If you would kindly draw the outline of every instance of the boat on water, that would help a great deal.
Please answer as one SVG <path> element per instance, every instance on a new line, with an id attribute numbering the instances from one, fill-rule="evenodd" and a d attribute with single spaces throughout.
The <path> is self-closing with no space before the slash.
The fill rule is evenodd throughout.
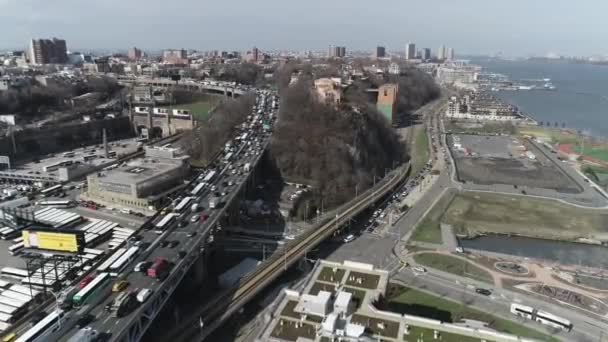
<path id="1" fill-rule="evenodd" d="M 556 87 L 550 83 L 548 82 L 543 85 L 543 89 L 545 90 L 549 90 L 552 91 L 556 90 Z"/>
<path id="2" fill-rule="evenodd" d="M 535 88 L 534 86 L 522 85 L 521 85 L 516 89 L 521 90 L 531 90 Z"/>

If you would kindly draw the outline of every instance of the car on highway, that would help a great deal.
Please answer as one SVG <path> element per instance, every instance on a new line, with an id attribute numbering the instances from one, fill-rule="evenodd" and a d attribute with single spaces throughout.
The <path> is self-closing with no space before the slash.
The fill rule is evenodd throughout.
<path id="1" fill-rule="evenodd" d="M 114 283 L 112 288 L 112 292 L 120 292 L 125 289 L 129 286 L 129 282 L 125 280 L 121 280 Z"/>
<path id="2" fill-rule="evenodd" d="M 182 228 L 188 225 L 188 222 L 186 221 L 181 221 L 178 223 L 178 227 L 181 228 Z"/>
<path id="3" fill-rule="evenodd" d="M 91 282 L 95 277 L 93 274 L 87 274 L 79 283 L 79 288 L 83 288 Z"/>
<path id="4" fill-rule="evenodd" d="M 192 231 L 187 233 L 187 237 L 192 237 L 196 235 L 197 233 L 196 231 Z"/>
<path id="5" fill-rule="evenodd" d="M 200 216 L 198 215 L 194 215 L 190 218 L 190 222 L 193 223 L 197 222 L 200 218 Z"/>
<path id="6" fill-rule="evenodd" d="M 137 263 L 135 267 L 134 268 L 134 272 L 146 272 L 149 267 L 152 263 L 149 261 L 142 261 L 138 263 Z"/>
<path id="7" fill-rule="evenodd" d="M 162 248 L 167 247 L 169 245 L 169 241 L 165 240 L 164 240 L 160 242 L 159 246 Z"/>
<path id="8" fill-rule="evenodd" d="M 426 268 L 425 268 L 421 266 L 416 266 L 412 267 L 412 269 L 414 272 L 420 273 L 424 273 L 427 272 Z"/>
<path id="9" fill-rule="evenodd" d="M 356 239 L 355 235 L 351 234 L 347 236 L 343 239 L 344 244 L 345 243 L 348 243 L 354 241 Z"/>
<path id="10" fill-rule="evenodd" d="M 145 288 L 138 292 L 136 297 L 138 302 L 142 303 L 145 302 L 152 293 L 152 290 Z"/>
<path id="11" fill-rule="evenodd" d="M 491 295 L 492 293 L 493 292 L 489 290 L 484 288 L 476 288 L 475 291 L 476 293 L 481 294 L 487 296 Z"/>
<path id="12" fill-rule="evenodd" d="M 204 222 L 209 218 L 209 214 L 205 213 L 204 213 L 202 214 L 201 215 L 201 221 Z"/>
<path id="13" fill-rule="evenodd" d="M 173 240 L 169 242 L 169 248 L 173 248 L 177 246 L 177 244 L 178 246 L 180 242 L 177 240 Z"/>
<path id="14" fill-rule="evenodd" d="M 89 314 L 83 314 L 85 315 L 80 316 L 76 322 L 76 326 L 77 328 L 81 328 L 86 326 L 90 324 L 95 318 L 95 315 Z"/>

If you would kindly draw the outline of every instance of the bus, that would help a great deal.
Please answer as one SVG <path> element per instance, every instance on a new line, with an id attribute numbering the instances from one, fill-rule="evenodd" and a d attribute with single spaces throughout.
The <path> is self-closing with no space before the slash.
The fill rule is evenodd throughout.
<path id="1" fill-rule="evenodd" d="M 215 176 L 216 175 L 216 171 L 214 170 L 212 170 L 208 172 L 203 180 L 203 182 L 209 183 Z"/>
<path id="2" fill-rule="evenodd" d="M 57 208 L 66 208 L 73 207 L 75 203 L 74 202 L 69 200 L 64 200 L 66 201 L 39 201 L 34 204 L 41 206 L 45 206 Z"/>
<path id="3" fill-rule="evenodd" d="M 22 242 L 11 245 L 8 249 L 11 255 L 15 255 L 19 254 L 24 247 L 24 243 Z"/>
<path id="4" fill-rule="evenodd" d="M 40 193 L 42 196 L 43 197 L 47 197 L 52 195 L 62 190 L 62 185 L 58 184 L 42 190 L 41 189 Z"/>
<path id="5" fill-rule="evenodd" d="M 109 285 L 111 280 L 110 274 L 105 272 L 99 274 L 89 283 L 83 288 L 74 295 L 72 299 L 75 307 L 80 307 L 87 304 L 97 304 L 97 302 L 105 297 L 105 294 L 109 293 L 110 289 Z"/>
<path id="6" fill-rule="evenodd" d="M 133 258 L 138 252 L 139 251 L 139 247 L 130 247 L 122 256 L 109 267 L 110 271 L 113 272 L 117 273 L 121 272 L 124 268 Z"/>
<path id="7" fill-rule="evenodd" d="M 201 182 L 202 183 L 198 183 L 195 188 L 191 191 L 191 195 L 196 196 L 201 192 L 205 185 L 205 184 Z"/>
<path id="8" fill-rule="evenodd" d="M 166 215 L 156 224 L 156 234 L 162 234 L 164 230 L 166 230 L 167 227 L 171 225 L 178 215 L 175 213 L 170 213 Z"/>
<path id="9" fill-rule="evenodd" d="M 28 273 L 26 270 L 18 268 L 10 267 L 4 267 L 0 270 L 0 274 L 10 277 L 20 279 L 28 277 Z"/>
<path id="10" fill-rule="evenodd" d="M 511 313 L 521 317 L 535 321 L 542 324 L 550 326 L 554 328 L 569 331 L 571 331 L 573 324 L 568 320 L 552 314 L 547 312 L 542 311 L 528 306 L 512 303 L 510 310 Z"/>
<path id="11" fill-rule="evenodd" d="M 174 211 L 179 212 L 183 211 L 186 207 L 187 208 L 190 203 L 193 199 L 192 197 L 186 197 L 182 199 L 174 209 Z"/>
<path id="12" fill-rule="evenodd" d="M 124 248 L 120 248 L 101 264 L 97 269 L 98 272 L 104 272 L 109 269 L 111 265 L 117 261 L 126 251 L 126 249 Z"/>
<path id="13" fill-rule="evenodd" d="M 76 316 L 74 312 L 65 312 L 62 310 L 54 310 L 15 340 L 15 342 L 38 342 L 55 341 L 59 339 L 67 330 L 71 329 L 73 323 Z"/>

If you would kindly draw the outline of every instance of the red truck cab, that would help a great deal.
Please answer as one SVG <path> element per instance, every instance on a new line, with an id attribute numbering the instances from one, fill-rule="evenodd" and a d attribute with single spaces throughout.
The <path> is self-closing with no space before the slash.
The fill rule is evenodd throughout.
<path id="1" fill-rule="evenodd" d="M 147 269 L 147 274 L 149 277 L 154 278 L 160 281 L 164 280 L 167 276 L 169 272 L 169 263 L 166 258 L 161 257 L 157 257 L 151 267 Z"/>

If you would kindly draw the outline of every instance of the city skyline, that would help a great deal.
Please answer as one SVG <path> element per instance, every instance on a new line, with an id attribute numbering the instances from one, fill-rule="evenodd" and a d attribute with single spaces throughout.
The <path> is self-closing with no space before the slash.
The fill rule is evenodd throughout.
<path id="1" fill-rule="evenodd" d="M 183 1 L 170 7 L 153 6 L 141 0 L 122 2 L 112 0 L 101 3 L 80 3 L 72 0 L 59 3 L 48 3 L 37 0 L 14 2 L 0 0 L 0 27 L 10 35 L 4 37 L 0 49 L 24 49 L 31 38 L 55 36 L 67 39 L 69 50 L 92 49 L 127 49 L 135 45 L 145 50 L 159 50 L 165 48 L 240 50 L 255 45 L 262 50 L 302 50 L 307 49 L 322 50 L 334 42 L 347 46 L 349 50 L 372 50 L 380 43 L 390 51 L 396 51 L 410 40 L 420 46 L 452 46 L 461 54 L 488 54 L 502 52 L 508 55 L 544 55 L 551 53 L 570 55 L 594 55 L 608 52 L 599 50 L 593 42 L 599 41 L 608 34 L 608 27 L 599 27 L 603 5 L 608 9 L 608 4 L 579 5 L 572 10 L 582 15 L 573 15 L 563 12 L 555 1 L 542 0 L 532 3 L 521 0 L 505 3 L 486 3 L 480 0 L 470 0 L 465 7 L 462 3 L 445 3 L 439 0 L 430 1 L 435 4 L 406 4 L 390 0 L 381 8 L 358 3 L 352 4 L 341 0 L 326 4 L 317 0 L 295 5 L 272 0 L 261 3 L 242 3 L 237 6 L 222 3 L 204 4 L 191 1 Z M 402 13 L 406 10 L 419 13 L 404 20 Z M 372 25 L 366 23 L 370 17 L 383 18 Z M 252 22 L 245 31 L 240 25 L 244 22 Z M 334 22 L 343 22 L 347 25 L 334 26 Z M 516 23 L 504 18 L 517 17 Z M 467 17 L 467 24 L 463 26 L 462 17 Z M 387 6 L 394 9 L 387 12 Z M 222 35 L 212 34 L 221 31 Z"/>

